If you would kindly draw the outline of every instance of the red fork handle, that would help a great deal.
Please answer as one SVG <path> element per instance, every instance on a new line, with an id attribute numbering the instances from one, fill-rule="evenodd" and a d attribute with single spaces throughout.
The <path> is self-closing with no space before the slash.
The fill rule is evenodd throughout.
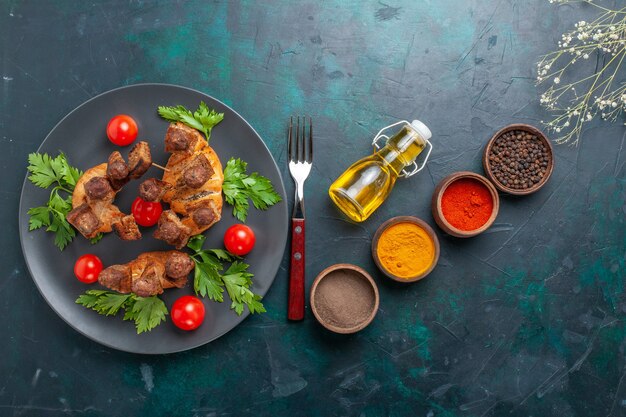
<path id="1" fill-rule="evenodd" d="M 288 319 L 296 321 L 304 319 L 305 305 L 305 219 L 292 219 L 292 236 L 290 266 L 289 293 L 288 302 Z"/>

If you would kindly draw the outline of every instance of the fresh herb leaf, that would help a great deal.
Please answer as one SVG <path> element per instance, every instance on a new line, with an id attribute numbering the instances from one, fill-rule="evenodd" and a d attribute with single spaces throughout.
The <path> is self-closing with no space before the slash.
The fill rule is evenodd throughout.
<path id="1" fill-rule="evenodd" d="M 129 320 L 134 321 L 136 328 L 138 334 L 151 330 L 165 320 L 168 313 L 167 308 L 162 300 L 156 296 L 148 297 L 140 297 L 134 294 L 125 294 L 104 290 L 88 290 L 77 298 L 76 303 L 82 305 L 95 311 L 102 315 L 116 315 L 120 310 L 124 310 L 124 320 Z"/>
<path id="2" fill-rule="evenodd" d="M 75 231 L 66 220 L 65 215 L 69 210 L 65 213 L 61 213 L 55 210 L 51 212 L 52 221 L 50 225 L 45 231 L 50 231 L 55 233 L 55 244 L 61 251 L 72 241 L 75 236 Z"/>
<path id="3" fill-rule="evenodd" d="M 202 248 L 206 239 L 205 235 L 199 234 L 189 238 L 187 245 L 187 247 L 196 252 L 200 251 Z"/>
<path id="4" fill-rule="evenodd" d="M 67 163 L 63 177 L 64 179 L 67 184 L 72 186 L 72 188 L 76 186 L 76 184 L 82 175 L 82 172 L 76 168 L 71 166 Z"/>
<path id="5" fill-rule="evenodd" d="M 93 245 L 96 244 L 103 238 L 104 234 L 102 233 L 98 233 L 96 236 L 90 239 L 90 243 Z"/>
<path id="6" fill-rule="evenodd" d="M 70 166 L 65 155 L 61 152 L 55 159 L 44 153 L 31 153 L 28 157 L 29 164 L 27 168 L 30 173 L 29 180 L 38 187 L 47 188 L 56 183 L 60 186 L 72 189 L 82 174 L 82 172 L 75 168 Z"/>
<path id="7" fill-rule="evenodd" d="M 187 246 L 196 253 L 191 257 L 196 262 L 196 266 L 194 270 L 194 290 L 196 294 L 218 302 L 223 302 L 223 283 L 220 276 L 220 271 L 222 268 L 221 259 L 230 259 L 227 252 L 222 250 L 207 251 L 203 251 L 202 247 L 206 238 L 204 235 L 196 235 L 189 239 Z"/>
<path id="8" fill-rule="evenodd" d="M 98 311 L 101 314 L 109 316 L 110 315 L 116 315 L 123 306 L 129 301 L 132 296 L 131 294 L 124 294 L 118 293 L 108 292 L 101 295 L 97 303 Z"/>
<path id="9" fill-rule="evenodd" d="M 214 255 L 220 260 L 232 262 L 234 255 L 227 251 L 222 249 L 212 249 L 211 252 Z"/>
<path id="10" fill-rule="evenodd" d="M 233 215 L 242 222 L 245 222 L 247 218 L 249 207 L 248 199 L 250 199 L 254 207 L 260 210 L 266 210 L 271 206 L 281 201 L 281 197 L 275 190 L 271 182 L 268 178 L 262 176 L 255 172 L 249 175 L 247 173 L 247 163 L 239 159 L 231 158 L 227 163 L 224 172 L 223 192 L 227 203 L 233 206 Z"/>
<path id="11" fill-rule="evenodd" d="M 138 334 L 151 330 L 162 322 L 166 320 L 166 316 L 168 312 L 167 308 L 162 300 L 155 296 L 149 297 L 141 297 L 133 295 L 133 299 L 134 303 L 130 306 L 127 307 L 126 311 L 132 311 L 133 317 Z"/>
<path id="12" fill-rule="evenodd" d="M 209 108 L 202 100 L 197 110 L 193 113 L 181 105 L 173 107 L 163 106 L 159 106 L 157 110 L 161 117 L 171 122 L 181 122 L 204 133 L 207 141 L 209 141 L 212 129 L 216 125 L 222 121 L 224 117 L 224 113 L 218 113 L 214 110 Z"/>
<path id="13" fill-rule="evenodd" d="M 194 272 L 194 290 L 196 294 L 218 302 L 223 302 L 223 283 L 218 269 L 214 267 L 209 263 L 202 261 L 193 260 L 196 261 L 196 266 Z"/>
<path id="14" fill-rule="evenodd" d="M 239 258 L 222 249 L 203 250 L 202 246 L 205 240 L 204 236 L 198 235 L 191 238 L 187 246 L 194 252 L 191 256 L 195 263 L 194 282 L 194 290 L 196 294 L 218 302 L 224 302 L 224 288 L 231 300 L 231 307 L 238 315 L 242 314 L 246 305 L 251 313 L 261 313 L 266 311 L 261 301 L 262 297 L 251 292 L 253 274 L 248 271 L 249 265 L 239 260 Z M 232 263 L 224 273 L 224 262 Z"/>
<path id="15" fill-rule="evenodd" d="M 42 206 L 29 209 L 27 213 L 30 215 L 29 226 L 30 231 L 38 229 L 44 226 L 49 226 L 51 221 L 50 218 L 50 209 L 46 206 Z"/>
<path id="16" fill-rule="evenodd" d="M 201 296 L 206 297 L 214 301 L 223 302 L 224 284 L 220 273 L 223 269 L 222 261 L 232 262 L 235 257 L 226 251 L 218 249 L 208 250 L 201 250 L 201 246 L 195 252 L 195 256 L 201 259 L 191 258 L 197 261 L 194 276 L 194 291 Z M 204 238 L 200 241 L 204 242 Z"/>
<path id="17" fill-rule="evenodd" d="M 69 212 L 72 208 L 71 195 L 64 199 L 59 194 L 58 189 L 54 189 L 51 193 L 49 201 L 48 206 L 55 211 L 63 213 Z"/>
<path id="18" fill-rule="evenodd" d="M 89 290 L 80 295 L 76 301 L 76 303 L 84 306 L 84 307 L 93 309 L 98 311 L 96 307 L 101 296 L 110 292 L 105 290 Z"/>
<path id="19" fill-rule="evenodd" d="M 34 185 L 46 189 L 53 186 L 49 199 L 46 205 L 29 209 L 28 214 L 30 215 L 29 230 L 34 230 L 45 226 L 47 231 L 55 233 L 55 245 L 62 250 L 72 241 L 76 234 L 74 230 L 66 220 L 66 216 L 72 208 L 71 195 L 82 172 L 69 164 L 65 155 L 61 152 L 55 159 L 44 153 L 31 153 L 28 157 L 29 164 L 27 169 L 30 174 L 28 178 Z M 65 193 L 65 197 L 59 193 Z"/>
<path id="20" fill-rule="evenodd" d="M 29 165 L 27 169 L 32 174 L 27 178 L 35 185 L 42 188 L 47 188 L 56 182 L 60 180 L 59 174 L 54 171 L 51 157 L 47 154 L 31 153 L 28 158 Z"/>
<path id="21" fill-rule="evenodd" d="M 257 313 L 261 313 L 266 311 L 263 305 L 260 301 L 261 297 L 255 294 L 249 289 L 252 284 L 253 273 L 248 272 L 249 265 L 239 261 L 234 261 L 222 277 L 222 278 L 232 302 L 231 307 L 238 315 L 242 314 L 245 304 L 252 314 Z"/>
<path id="22" fill-rule="evenodd" d="M 217 113 L 214 109 L 209 109 L 207 105 L 203 102 L 201 102 L 198 109 L 194 113 L 194 119 L 198 120 L 203 125 L 205 129 L 204 131 L 208 142 L 213 127 L 220 123 L 224 117 L 224 113 Z"/>

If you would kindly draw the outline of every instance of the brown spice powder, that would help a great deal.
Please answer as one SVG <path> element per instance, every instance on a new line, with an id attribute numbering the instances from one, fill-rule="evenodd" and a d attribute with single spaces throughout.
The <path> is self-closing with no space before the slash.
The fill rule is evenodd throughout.
<path id="1" fill-rule="evenodd" d="M 315 297 L 315 307 L 322 321 L 341 328 L 352 328 L 366 321 L 370 316 L 375 306 L 375 293 L 369 282 L 355 271 L 345 269 L 332 271 L 320 281 L 317 287 Z"/>

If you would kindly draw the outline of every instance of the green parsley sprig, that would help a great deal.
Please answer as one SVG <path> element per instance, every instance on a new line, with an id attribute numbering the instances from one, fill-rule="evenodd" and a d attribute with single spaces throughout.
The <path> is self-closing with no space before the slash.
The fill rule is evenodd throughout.
<path id="1" fill-rule="evenodd" d="M 54 185 L 50 193 L 49 201 L 45 205 L 32 208 L 27 211 L 30 216 L 29 227 L 31 231 L 45 226 L 47 231 L 55 232 L 55 244 L 61 251 L 75 238 L 75 231 L 66 220 L 66 216 L 72 208 L 72 194 L 78 180 L 83 173 L 68 163 L 66 156 L 61 152 L 55 159 L 44 153 L 31 153 L 28 157 L 29 164 L 27 168 L 30 173 L 28 179 L 36 186 L 46 189 Z"/>
<path id="2" fill-rule="evenodd" d="M 217 113 L 214 109 L 209 109 L 205 102 L 200 102 L 198 109 L 194 112 L 192 112 L 181 105 L 173 106 L 175 107 L 163 106 L 158 106 L 158 112 L 161 117 L 171 122 L 181 122 L 204 133 L 207 141 L 209 141 L 212 128 L 223 120 L 225 114 L 221 113 Z"/>
<path id="3" fill-rule="evenodd" d="M 90 243 L 93 245 L 97 244 L 104 236 L 104 234 L 102 233 L 98 233 L 96 236 L 90 239 Z"/>
<path id="4" fill-rule="evenodd" d="M 251 313 L 262 313 L 266 311 L 261 301 L 262 297 L 251 292 L 253 274 L 248 271 L 249 265 L 241 261 L 235 256 L 224 250 L 218 249 L 202 250 L 205 239 L 204 235 L 196 235 L 189 240 L 187 247 L 194 252 L 191 256 L 195 263 L 194 280 L 194 290 L 196 294 L 218 302 L 224 302 L 224 288 L 231 300 L 231 308 L 239 315 L 243 314 L 244 306 L 247 306 Z M 229 268 L 224 272 L 224 262 L 231 262 Z"/>
<path id="5" fill-rule="evenodd" d="M 134 321 L 137 333 L 138 334 L 149 331 L 165 321 L 168 314 L 167 308 L 164 302 L 156 296 L 146 297 L 140 297 L 132 293 L 128 294 L 124 294 L 105 290 L 87 290 L 84 294 L 80 295 L 75 302 L 106 316 L 116 315 L 120 310 L 124 310 L 123 320 L 129 320 Z"/>
<path id="6" fill-rule="evenodd" d="M 233 215 L 242 222 L 246 222 L 249 208 L 248 198 L 252 201 L 253 206 L 257 209 L 262 210 L 266 210 L 271 206 L 281 201 L 281 197 L 275 190 L 269 179 L 255 172 L 251 174 L 247 175 L 247 163 L 238 158 L 232 158 L 227 162 L 224 172 L 223 192 L 227 203 L 233 206 Z"/>

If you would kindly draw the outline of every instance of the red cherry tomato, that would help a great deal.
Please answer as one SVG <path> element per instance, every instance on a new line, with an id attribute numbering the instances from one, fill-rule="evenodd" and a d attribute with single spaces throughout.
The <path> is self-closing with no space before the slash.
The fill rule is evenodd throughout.
<path id="1" fill-rule="evenodd" d="M 96 282 L 100 273 L 103 269 L 103 265 L 100 259 L 96 256 L 92 254 L 86 254 L 79 257 L 74 266 L 74 273 L 78 280 L 84 283 L 90 284 Z"/>
<path id="2" fill-rule="evenodd" d="M 149 202 L 144 200 L 140 197 L 137 197 L 134 201 L 131 207 L 131 210 L 136 222 L 140 225 L 146 227 L 152 226 L 156 224 L 162 212 L 162 207 L 160 202 Z"/>
<path id="3" fill-rule="evenodd" d="M 203 323 L 205 315 L 205 309 L 204 305 L 200 299 L 194 296 L 186 295 L 176 300 L 171 309 L 171 315 L 173 323 L 179 328 L 187 331 L 196 329 Z"/>
<path id="4" fill-rule="evenodd" d="M 127 115 L 121 114 L 113 117 L 109 122 L 107 126 L 107 135 L 110 141 L 115 144 L 121 146 L 126 146 L 132 143 L 136 139 L 138 131 L 137 125 L 133 118 Z"/>
<path id="5" fill-rule="evenodd" d="M 253 248 L 255 244 L 255 234 L 251 228 L 242 224 L 236 224 L 227 229 L 224 236 L 224 245 L 229 252 L 235 255 L 240 256 L 248 254 Z"/>

